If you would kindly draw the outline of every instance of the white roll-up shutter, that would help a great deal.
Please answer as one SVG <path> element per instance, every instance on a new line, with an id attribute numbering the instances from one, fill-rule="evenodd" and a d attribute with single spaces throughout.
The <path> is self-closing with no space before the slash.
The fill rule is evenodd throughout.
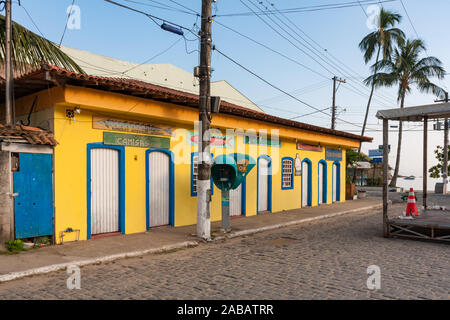
<path id="1" fill-rule="evenodd" d="M 324 170 L 323 165 L 324 167 L 323 163 L 319 163 L 318 174 L 318 203 L 321 204 L 323 203 L 323 187 L 324 183 L 323 178 L 324 180 L 323 172 Z"/>
<path id="2" fill-rule="evenodd" d="M 166 153 L 154 151 L 156 152 L 150 152 L 148 156 L 149 170 L 149 182 L 148 180 L 149 188 L 149 226 L 152 227 L 164 225 L 169 225 L 170 187 L 170 178 L 169 174 L 170 158 Z"/>
<path id="3" fill-rule="evenodd" d="M 112 149 L 97 148 L 99 149 L 91 149 L 91 234 L 98 234 L 115 232 L 119 232 L 119 151 Z"/>
<path id="4" fill-rule="evenodd" d="M 264 158 L 260 158 L 259 160 L 258 171 L 258 210 L 259 212 L 268 210 L 268 194 L 269 188 L 268 189 L 269 168 L 269 162 L 268 160 Z"/>
<path id="5" fill-rule="evenodd" d="M 305 160 L 302 164 L 302 206 L 304 207 L 308 205 L 308 185 L 309 175 L 308 164 Z"/>
<path id="6" fill-rule="evenodd" d="M 337 192 L 337 165 L 335 164 L 333 164 L 332 177 L 332 191 L 333 189 L 332 196 L 332 201 L 335 202 L 337 198 L 336 196 Z"/>
<path id="7" fill-rule="evenodd" d="M 242 183 L 237 189 L 233 190 L 230 191 L 230 216 L 238 216 L 242 215 Z"/>

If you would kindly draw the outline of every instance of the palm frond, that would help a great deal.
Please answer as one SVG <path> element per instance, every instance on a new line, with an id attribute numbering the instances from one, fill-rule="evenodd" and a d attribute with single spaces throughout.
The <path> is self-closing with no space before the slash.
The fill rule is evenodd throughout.
<path id="1" fill-rule="evenodd" d="M 77 63 L 61 50 L 52 42 L 34 33 L 17 23 L 13 21 L 12 34 L 12 48 L 13 70 L 16 75 L 24 73 L 33 68 L 38 68 L 44 63 L 55 65 L 78 73 L 85 74 L 82 68 Z M 0 39 L 0 63 L 4 64 L 6 47 L 5 25 L 6 23 L 4 15 L 0 15 Z"/>

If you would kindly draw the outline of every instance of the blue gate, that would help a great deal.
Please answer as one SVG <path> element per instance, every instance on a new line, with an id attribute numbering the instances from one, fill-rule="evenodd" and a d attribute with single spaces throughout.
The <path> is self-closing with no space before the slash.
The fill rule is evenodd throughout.
<path id="1" fill-rule="evenodd" d="M 19 156 L 19 170 L 14 173 L 14 193 L 19 194 L 15 198 L 14 204 L 15 214 L 15 235 L 17 239 L 41 236 L 53 235 L 53 210 L 52 165 L 52 155 L 48 154 L 37 154 L 21 153 Z"/>

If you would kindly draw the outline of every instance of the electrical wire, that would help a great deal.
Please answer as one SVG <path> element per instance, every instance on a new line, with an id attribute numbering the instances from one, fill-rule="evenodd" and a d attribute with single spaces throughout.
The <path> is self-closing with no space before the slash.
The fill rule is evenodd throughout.
<path id="1" fill-rule="evenodd" d="M 313 60 L 332 75 L 336 73 L 330 70 L 329 68 L 325 66 L 315 58 L 308 53 L 304 50 L 300 48 L 289 39 L 274 28 L 271 24 L 266 21 L 260 16 L 257 17 L 264 22 L 268 26 L 279 35 L 289 42 L 295 47 Z M 308 50 L 311 50 L 307 47 L 299 40 L 292 35 L 292 32 L 289 32 L 273 19 L 269 16 L 266 16 L 283 31 L 285 32 L 287 36 L 291 37 Z M 329 66 L 335 69 L 339 69 L 339 67 L 334 66 L 319 56 L 315 52 L 311 52 L 317 56 Z M 250 0 L 247 1 L 250 3 L 262 12 L 263 12 L 259 7 Z M 239 1 L 250 10 L 256 12 L 247 5 L 241 0 Z M 357 88 L 350 84 L 349 85 L 354 87 L 355 90 L 359 91 L 361 90 Z M 368 88 L 362 87 L 366 90 Z"/>
<path id="2" fill-rule="evenodd" d="M 198 14 L 196 11 L 188 7 L 181 4 L 176 1 L 172 0 L 168 0 L 171 2 L 190 11 L 195 13 Z"/>
<path id="3" fill-rule="evenodd" d="M 159 26 L 161 26 L 155 21 L 158 20 L 164 22 L 162 23 L 167 23 L 179 28 L 187 31 L 191 33 L 196 37 L 199 38 L 199 36 L 192 31 L 192 30 L 188 28 L 163 18 L 158 17 L 137 9 L 124 5 L 112 0 L 103 0 L 109 3 L 129 10 L 132 11 L 142 14 L 148 17 L 149 18 Z"/>
<path id="4" fill-rule="evenodd" d="M 59 47 L 61 47 L 62 42 L 64 38 L 67 28 L 68 23 L 71 15 L 71 11 L 69 11 L 68 14 L 64 29 L 63 33 L 59 42 Z M 71 5 L 71 9 L 74 6 L 75 0 L 73 0 Z"/>
<path id="5" fill-rule="evenodd" d="M 329 79 L 329 77 L 307 66 L 288 56 L 254 39 L 248 36 L 247 36 L 240 32 L 216 20 L 214 22 L 219 25 L 255 43 L 267 49 L 268 50 L 273 52 L 294 63 L 318 75 L 323 78 L 328 79 Z"/>
<path id="6" fill-rule="evenodd" d="M 193 13 L 189 11 L 181 10 L 174 7 L 168 6 L 168 5 L 157 1 L 147 0 L 148 1 L 154 3 L 158 4 L 157 5 L 153 5 L 148 3 L 140 2 L 142 1 L 130 0 L 123 0 L 126 2 L 137 4 L 154 8 L 171 11 L 183 13 L 191 15 L 197 15 L 197 13 Z"/>
<path id="7" fill-rule="evenodd" d="M 362 3 L 366 5 L 377 4 L 377 1 L 374 0 L 361 0 L 359 1 L 340 3 L 331 4 L 312 6 L 307 7 L 291 8 L 282 10 L 283 13 L 297 13 L 317 11 L 346 8 L 358 6 Z M 268 10 L 263 13 L 248 12 L 234 13 L 216 15 L 216 17 L 234 17 L 238 16 L 242 17 L 266 14 L 275 14 L 272 10 Z M 398 1 L 396 0 L 384 0 L 382 1 L 378 3 L 384 3 Z"/>
<path id="8" fill-rule="evenodd" d="M 303 33 L 305 34 L 295 23 L 282 13 L 272 4 L 276 11 L 280 13 L 285 19 L 281 19 L 276 15 L 273 16 L 276 18 L 283 24 L 288 28 L 289 28 L 291 32 L 286 31 L 283 27 L 282 30 L 288 34 L 307 49 L 308 50 L 322 61 L 332 68 L 336 69 L 340 73 L 347 77 L 349 75 L 346 70 L 339 65 L 329 59 L 324 53 L 313 46 L 309 41 L 304 38 L 289 25 L 284 21 L 286 20 L 294 26 Z M 368 90 L 368 88 L 359 82 L 354 82 L 363 88 L 363 90 Z M 300 39 L 293 37 L 292 32 L 297 35 Z M 354 87 L 355 90 L 361 91 L 357 88 L 350 84 L 349 85 Z M 385 100 L 389 103 L 391 103 L 390 99 Z M 303 40 L 308 46 L 302 43 Z M 263 4 L 263 0 L 258 3 Z M 267 7 L 264 8 L 268 9 Z M 302 41 L 298 40 L 301 39 Z"/>
<path id="9" fill-rule="evenodd" d="M 213 46 L 213 50 L 217 52 L 227 59 L 235 64 L 244 70 L 256 77 L 268 85 L 277 90 L 308 107 L 313 109 L 318 112 L 322 113 L 328 116 L 330 116 L 331 115 L 322 110 L 296 97 L 284 90 L 273 84 L 259 75 L 249 69 L 234 59 L 227 55 L 221 51 L 215 46 Z M 336 117 L 336 119 L 338 119 L 342 122 L 361 128 L 363 127 L 352 122 L 341 119 Z"/>

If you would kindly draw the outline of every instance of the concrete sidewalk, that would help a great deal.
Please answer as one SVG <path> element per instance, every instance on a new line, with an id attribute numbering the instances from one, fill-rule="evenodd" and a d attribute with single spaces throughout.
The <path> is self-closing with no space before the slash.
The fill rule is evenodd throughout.
<path id="1" fill-rule="evenodd" d="M 0 255 L 0 283 L 30 275 L 44 273 L 67 268 L 70 264 L 80 266 L 98 263 L 163 251 L 195 246 L 202 242 L 195 237 L 196 225 L 184 227 L 173 228 L 167 226 L 158 228 L 154 228 L 147 232 L 138 234 L 117 236 L 85 241 L 73 242 L 28 251 L 13 255 Z M 360 200 L 349 201 L 316 207 L 299 209 L 275 213 L 267 213 L 256 216 L 231 219 L 232 232 L 224 235 L 220 231 L 221 222 L 213 222 L 212 227 L 212 236 L 216 239 L 231 238 L 288 226 L 355 212 L 381 208 L 381 198 L 368 198 Z"/>

